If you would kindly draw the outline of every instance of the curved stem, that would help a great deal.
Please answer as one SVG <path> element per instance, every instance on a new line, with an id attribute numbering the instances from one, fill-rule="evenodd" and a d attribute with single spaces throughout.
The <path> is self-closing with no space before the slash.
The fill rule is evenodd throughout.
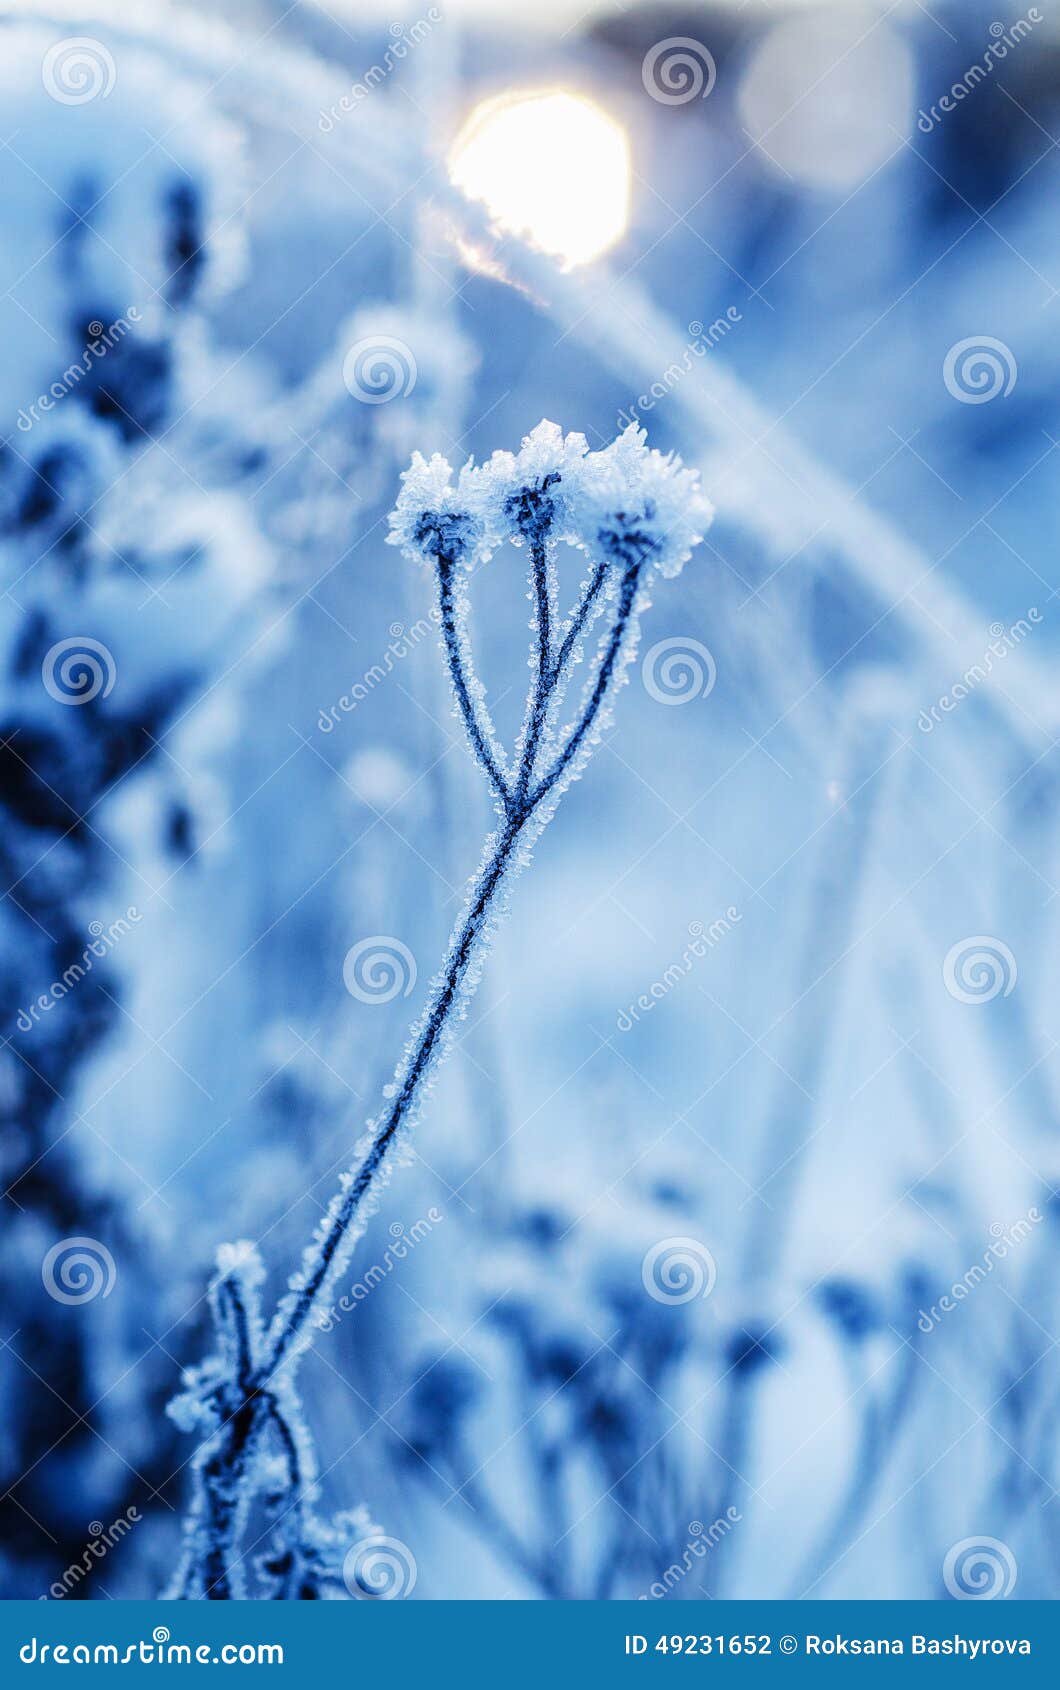
<path id="1" fill-rule="evenodd" d="M 220 1445 L 203 1465 L 202 1476 L 205 1515 L 208 1526 L 208 1547 L 202 1561 L 203 1595 L 206 1600 L 229 1600 L 242 1594 L 233 1579 L 233 1567 L 239 1565 L 232 1552 L 243 1528 L 247 1503 L 242 1483 L 262 1429 L 262 1423 L 257 1397 L 250 1391 L 228 1419 Z"/>
<path id="2" fill-rule="evenodd" d="M 439 600 L 443 637 L 449 670 L 460 710 L 476 756 L 506 808 L 510 801 L 509 788 L 490 746 L 491 730 L 487 719 L 482 719 L 469 689 L 457 617 L 457 610 L 453 584 L 453 562 L 439 553 L 437 560 L 439 587 Z"/>
<path id="3" fill-rule="evenodd" d="M 450 1014 L 454 1008 L 492 904 L 520 836 L 546 793 L 555 785 L 578 752 L 597 717 L 614 675 L 615 667 L 631 617 L 642 561 L 639 555 L 625 566 L 615 621 L 586 706 L 556 763 L 534 790 L 509 793 L 505 786 L 506 818 L 470 898 L 439 983 L 396 1094 L 377 1129 L 375 1137 L 322 1240 L 316 1262 L 291 1311 L 270 1344 L 268 1354 L 258 1374 L 259 1382 L 274 1373 L 303 1329 L 340 1248 L 401 1127 L 414 1108 Z M 451 561 L 439 557 L 443 621 L 445 628 L 447 598 L 451 617 Z M 555 669 L 545 692 L 545 709 L 555 680 Z M 446 645 L 455 644 L 455 630 L 446 632 Z"/>
<path id="4" fill-rule="evenodd" d="M 252 1349 L 247 1311 L 235 1285 L 231 1280 L 227 1280 L 219 1287 L 218 1298 L 222 1312 L 226 1311 L 231 1322 L 232 1336 L 237 1358 L 236 1378 L 241 1390 L 248 1391 L 251 1387 L 252 1365 Z"/>
<path id="5" fill-rule="evenodd" d="M 589 614 L 598 598 L 607 576 L 609 565 L 605 560 L 595 566 L 593 573 L 573 616 L 569 627 L 563 639 L 554 667 L 554 679 L 558 681 L 571 655 L 574 645 L 585 627 Z"/>
<path id="6" fill-rule="evenodd" d="M 532 685 L 528 706 L 520 767 L 515 795 L 517 803 L 524 800 L 529 787 L 556 677 L 552 659 L 552 612 L 547 541 L 543 536 L 530 541 L 531 575 L 535 597 L 535 608 L 538 654 L 536 677 Z"/>
<path id="7" fill-rule="evenodd" d="M 288 1318 L 274 1340 L 261 1373 L 272 1374 L 304 1326 L 340 1246 L 389 1151 L 402 1124 L 415 1105 L 450 1014 L 456 1004 L 475 949 L 518 838 L 533 812 L 524 808 L 517 817 L 510 817 L 496 838 L 494 849 L 476 884 L 444 970 L 398 1090 L 376 1132 L 375 1137 L 321 1243 L 318 1259 Z"/>
<path id="8" fill-rule="evenodd" d="M 632 614 L 636 588 L 642 564 L 639 557 L 626 565 L 619 594 L 618 612 L 587 703 L 576 727 L 552 767 L 529 796 L 529 802 L 535 807 L 563 775 L 583 745 L 598 716 L 614 674 L 615 667 Z"/>

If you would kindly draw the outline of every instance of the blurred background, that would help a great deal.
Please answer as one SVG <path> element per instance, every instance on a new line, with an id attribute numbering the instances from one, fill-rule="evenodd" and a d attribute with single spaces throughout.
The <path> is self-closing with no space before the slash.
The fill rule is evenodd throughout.
<path id="1" fill-rule="evenodd" d="M 384 545 L 386 515 L 411 450 L 484 456 L 549 417 L 601 447 L 632 420 L 700 470 L 718 516 L 682 578 L 659 591 L 612 732 L 538 848 L 415 1144 L 351 1263 L 345 1302 L 302 1366 L 328 1503 L 359 1505 L 415 1560 L 415 1598 L 1050 1596 L 1057 1585 L 1057 913 L 1060 693 L 1056 678 L 1060 49 L 1054 8 L 947 3 L 548 4 L 99 6 L 15 4 L 2 19 L 4 216 L 0 801 L 4 1271 L 0 1525 L 5 1596 L 149 1597 L 172 1573 L 192 1449 L 164 1409 L 207 1341 L 204 1292 L 222 1240 L 258 1239 L 279 1292 L 379 1096 L 441 954 L 492 815 L 450 710 L 425 576 Z M 525 585 L 513 553 L 475 581 L 475 636 L 492 709 L 511 738 L 525 692 Z"/>

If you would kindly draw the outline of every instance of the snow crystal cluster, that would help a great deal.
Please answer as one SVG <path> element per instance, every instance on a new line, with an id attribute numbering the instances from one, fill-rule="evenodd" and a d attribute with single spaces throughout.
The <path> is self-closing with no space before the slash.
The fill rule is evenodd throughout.
<path id="1" fill-rule="evenodd" d="M 647 447 L 645 431 L 632 424 L 602 451 L 590 451 L 582 433 L 563 434 L 559 426 L 544 419 L 523 441 L 518 455 L 499 450 L 478 467 L 471 459 L 455 476 L 444 456 L 414 454 L 392 517 L 390 540 L 414 559 L 433 559 L 448 547 L 454 559 L 470 564 L 487 560 L 506 538 L 518 544 L 546 527 L 548 538 L 623 565 L 634 555 L 664 576 L 675 576 L 708 527 L 712 510 L 700 492 L 696 473 L 683 467 L 680 460 Z"/>

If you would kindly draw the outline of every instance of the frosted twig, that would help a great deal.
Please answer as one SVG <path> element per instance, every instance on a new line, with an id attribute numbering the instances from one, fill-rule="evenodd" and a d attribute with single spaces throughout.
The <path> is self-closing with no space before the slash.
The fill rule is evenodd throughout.
<path id="1" fill-rule="evenodd" d="M 336 1526 L 324 1527 L 312 1512 L 311 1456 L 293 1379 L 296 1359 L 309 1342 L 309 1324 L 362 1231 L 390 1171 L 394 1148 L 408 1131 L 477 982 L 507 882 L 529 859 L 533 844 L 600 737 L 611 698 L 627 673 L 651 579 L 677 573 L 702 535 L 710 514 L 693 473 L 645 446 L 643 433 L 632 427 L 602 452 L 590 453 L 583 438 L 542 422 L 516 454 L 497 453 L 479 468 L 469 463 L 455 480 L 445 459 L 414 457 L 391 520 L 391 541 L 436 573 L 443 647 L 468 746 L 494 791 L 499 818 L 423 1011 L 386 1093 L 386 1107 L 369 1128 L 264 1335 L 256 1290 L 265 1272 L 255 1250 L 232 1246 L 221 1258 L 222 1275 L 212 1297 L 221 1353 L 193 1375 L 175 1410 L 185 1425 L 205 1425 L 210 1433 L 194 1464 L 197 1484 L 178 1591 L 216 1598 L 243 1594 L 246 1585 L 239 1548 L 251 1500 L 270 1489 L 269 1434 L 278 1440 L 288 1506 L 276 1528 L 282 1544 L 264 1570 L 281 1582 L 270 1594 L 316 1594 L 337 1588 Z M 518 755 L 510 765 L 497 739 L 475 670 L 468 630 L 467 577 L 506 541 L 527 547 L 536 650 Z M 555 547 L 563 541 L 588 553 L 592 567 L 556 651 Z M 574 720 L 562 725 L 558 715 L 570 674 L 584 658 L 583 634 L 600 614 L 605 626 Z"/>

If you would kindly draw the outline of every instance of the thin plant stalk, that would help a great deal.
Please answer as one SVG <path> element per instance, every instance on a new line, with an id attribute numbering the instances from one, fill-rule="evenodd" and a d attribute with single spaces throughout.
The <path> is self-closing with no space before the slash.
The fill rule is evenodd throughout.
<path id="1" fill-rule="evenodd" d="M 227 1246 L 211 1299 L 221 1353 L 187 1377 L 188 1389 L 173 1407 L 182 1424 L 209 1428 L 194 1462 L 196 1489 L 175 1593 L 224 1600 L 247 1593 L 242 1551 L 251 1504 L 263 1496 L 280 1546 L 268 1566 L 268 1595 L 341 1593 L 336 1553 L 343 1539 L 343 1517 L 328 1527 L 316 1519 L 313 1451 L 293 1382 L 297 1357 L 310 1341 L 310 1323 L 360 1234 L 474 988 L 510 877 L 523 866 L 567 785 L 580 774 L 605 724 L 610 701 L 633 655 L 649 578 L 676 573 L 697 543 L 709 514 L 690 472 L 648 450 L 634 428 L 601 453 L 589 454 L 584 439 L 541 424 L 516 458 L 498 453 L 478 470 L 466 467 L 454 489 L 444 460 L 415 457 L 392 520 L 392 539 L 436 574 L 442 642 L 454 698 L 472 754 L 489 781 L 498 818 L 441 967 L 378 1117 L 370 1127 L 266 1332 L 258 1299 L 265 1268 L 253 1245 Z M 506 540 L 527 548 L 534 642 L 523 730 L 511 769 L 488 714 L 470 649 L 466 583 L 472 568 Z M 554 551 L 561 538 L 590 553 L 590 569 L 568 622 L 559 626 Z M 584 662 L 588 675 L 576 710 L 566 723 L 561 714 L 572 672 Z M 597 620 L 604 624 L 594 659 L 586 659 L 584 641 Z M 274 1483 L 270 1464 L 278 1459 L 283 1477 Z"/>

